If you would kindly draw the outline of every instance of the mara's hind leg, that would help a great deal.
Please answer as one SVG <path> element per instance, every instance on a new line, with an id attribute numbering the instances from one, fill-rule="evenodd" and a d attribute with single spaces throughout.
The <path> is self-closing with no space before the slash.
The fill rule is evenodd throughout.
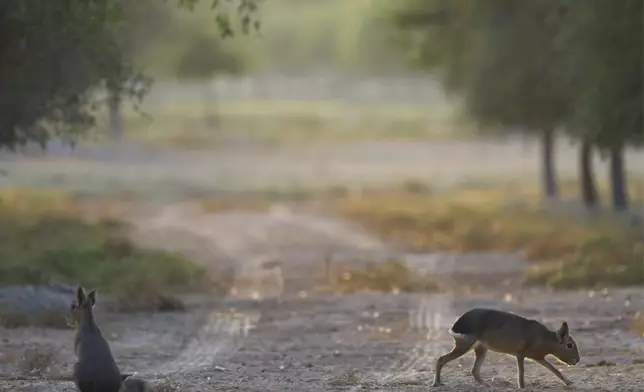
<path id="1" fill-rule="evenodd" d="M 486 356 L 488 350 L 485 346 L 478 344 L 474 349 L 475 357 L 475 361 L 471 372 L 476 382 L 482 385 L 488 385 L 480 378 L 480 371 Z"/>
<path id="2" fill-rule="evenodd" d="M 476 340 L 471 338 L 465 337 L 454 337 L 454 347 L 452 351 L 438 358 L 436 362 L 435 369 L 435 374 L 433 384 L 433 386 L 437 386 L 441 385 L 440 376 L 441 378 L 441 370 L 443 366 L 452 361 L 462 356 L 470 350 L 476 341 Z"/>

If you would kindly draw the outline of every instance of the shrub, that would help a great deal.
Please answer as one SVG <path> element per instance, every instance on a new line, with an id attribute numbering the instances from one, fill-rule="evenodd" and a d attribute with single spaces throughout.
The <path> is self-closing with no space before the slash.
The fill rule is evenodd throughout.
<path id="1" fill-rule="evenodd" d="M 546 284 L 559 287 L 572 287 L 602 285 L 629 285 L 644 284 L 643 241 L 641 228 L 629 228 L 606 221 L 592 222 L 560 217 L 542 210 L 531 200 L 512 208 L 508 207 L 508 195 L 497 189 L 475 189 L 436 195 L 421 194 L 403 190 L 366 192 L 358 197 L 349 197 L 335 201 L 334 209 L 342 215 L 361 224 L 389 241 L 415 251 L 495 252 L 500 251 L 521 252 L 526 260 L 538 262 L 527 275 L 523 282 Z"/>
<path id="2" fill-rule="evenodd" d="M 138 293 L 203 289 L 208 282 L 205 269 L 178 254 L 140 249 L 128 240 L 127 226 L 121 222 L 104 219 L 93 222 L 85 221 L 71 198 L 54 193 L 13 191 L 0 194 L 0 285 L 16 284 L 79 283 L 86 287 L 96 287 L 108 293 Z M 48 194 L 56 195 L 49 199 Z"/>

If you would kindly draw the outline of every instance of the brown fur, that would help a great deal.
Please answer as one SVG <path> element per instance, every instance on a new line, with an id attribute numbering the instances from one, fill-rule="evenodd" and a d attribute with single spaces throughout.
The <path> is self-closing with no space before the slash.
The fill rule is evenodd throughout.
<path id="1" fill-rule="evenodd" d="M 86 295 L 83 288 L 79 286 L 77 290 L 77 298 L 75 303 L 71 305 L 71 317 L 76 328 L 74 336 L 74 347 L 77 358 L 73 371 L 74 381 L 80 392 L 119 392 L 122 382 L 122 377 L 113 357 L 111 350 L 100 329 L 94 320 L 93 309 L 96 293 L 94 289 Z"/>
<path id="2" fill-rule="evenodd" d="M 529 358 L 545 367 L 557 376 L 566 385 L 572 384 L 555 367 L 545 360 L 545 356 L 552 355 L 561 362 L 568 365 L 576 365 L 580 360 L 577 344 L 569 333 L 568 324 L 564 321 L 558 331 L 552 331 L 538 321 L 527 319 L 511 313 L 491 309 L 475 308 L 463 314 L 454 324 L 450 332 L 454 339 L 454 347 L 452 351 L 437 359 L 433 386 L 441 385 L 441 370 L 443 366 L 472 350 L 475 354 L 475 361 L 472 371 L 472 375 L 477 383 L 485 385 L 480 376 L 480 370 L 488 350 L 512 355 L 516 357 L 518 374 L 518 388 L 524 388 L 524 359 Z"/>

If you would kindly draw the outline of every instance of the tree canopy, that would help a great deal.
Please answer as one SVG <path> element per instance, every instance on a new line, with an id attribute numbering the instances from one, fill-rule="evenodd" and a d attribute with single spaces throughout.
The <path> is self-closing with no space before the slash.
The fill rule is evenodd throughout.
<path id="1" fill-rule="evenodd" d="M 599 146 L 608 146 L 612 143 L 642 143 L 642 57 L 642 0 L 606 1 L 545 0 L 537 1 L 493 0 L 480 1 L 474 0 L 401 0 L 390 6 L 390 21 L 414 63 L 433 72 L 449 91 L 463 96 L 469 113 L 476 121 L 540 129 L 567 124 L 574 136 L 591 140 Z"/>
<path id="2" fill-rule="evenodd" d="M 608 2 L 600 0 L 590 0 L 579 2 L 569 0 L 564 2 L 566 14 L 564 21 L 560 26 L 557 44 L 567 63 L 568 78 L 567 83 L 574 92 L 575 102 L 568 118 L 572 128 L 601 148 L 610 148 L 616 145 L 630 144 L 641 145 L 644 141 L 643 107 L 644 49 L 642 24 L 644 9 L 642 0 L 621 0 L 617 2 Z"/>
<path id="3" fill-rule="evenodd" d="M 503 0 L 401 0 L 389 6 L 390 23 L 400 44 L 411 54 L 414 63 L 434 73 L 448 91 L 461 97 L 468 115 L 480 124 L 495 125 L 497 130 L 511 126 L 538 132 L 542 135 L 545 189 L 549 197 L 555 193 L 551 135 L 554 129 L 563 126 L 571 137 L 582 142 L 582 178 L 589 178 L 592 147 L 610 151 L 614 201 L 616 206 L 626 204 L 622 150 L 625 145 L 640 145 L 644 142 L 642 89 L 643 67 L 642 0 L 622 0 L 615 2 L 600 0 L 551 0 L 529 1 Z"/>
<path id="4" fill-rule="evenodd" d="M 140 43 L 131 37 L 138 26 L 128 23 L 128 15 L 136 15 L 136 6 L 124 0 L 53 1 L 45 2 L 37 0 L 6 0 L 0 3 L 0 33 L 3 38 L 0 47 L 0 147 L 13 148 L 33 140 L 42 144 L 55 135 L 72 143 L 93 124 L 96 109 L 102 101 L 104 92 L 134 100 L 141 99 L 148 89 L 150 82 L 133 63 L 132 54 Z M 238 15 L 240 31 L 245 32 L 252 28 L 259 28 L 259 22 L 253 19 L 259 0 L 212 0 L 212 6 L 215 11 L 215 20 L 223 36 L 230 36 L 234 31 L 233 15 Z M 178 7 L 193 7 L 199 0 L 177 0 Z"/>

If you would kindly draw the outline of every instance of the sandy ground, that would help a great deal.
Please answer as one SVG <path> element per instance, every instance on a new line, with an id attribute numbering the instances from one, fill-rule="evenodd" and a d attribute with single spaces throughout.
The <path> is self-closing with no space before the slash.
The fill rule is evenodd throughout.
<path id="1" fill-rule="evenodd" d="M 143 194 L 147 197 L 165 196 L 200 195 L 224 190 L 253 189 L 296 189 L 342 185 L 350 187 L 383 183 L 399 184 L 409 179 L 425 181 L 436 187 L 510 180 L 539 181 L 539 144 L 533 140 L 510 138 L 502 140 L 476 141 L 458 140 L 404 141 L 375 141 L 341 145 L 314 145 L 297 148 L 282 148 L 272 149 L 243 146 L 223 146 L 217 151 L 183 152 L 154 150 L 133 144 L 126 144 L 118 148 L 106 148 L 79 146 L 73 153 L 61 147 L 54 148 L 44 157 L 17 158 L 0 152 L 0 167 L 8 174 L 0 177 L 0 186 L 55 186 L 89 194 L 120 193 L 126 192 Z M 555 160 L 558 174 L 561 178 L 577 176 L 578 148 L 566 140 L 559 140 L 555 150 Z M 628 150 L 625 159 L 626 165 L 632 177 L 644 175 L 644 150 Z M 598 180 L 606 179 L 607 163 L 596 154 L 594 165 Z M 644 184 L 634 188 L 640 196 L 644 190 Z"/>
<path id="2" fill-rule="evenodd" d="M 126 148 L 116 151 L 79 148 L 73 158 L 54 151 L 48 158 L 15 159 L 3 156 L 0 186 L 56 186 L 87 194 L 134 192 L 145 194 L 153 203 L 124 212 L 136 227 L 134 237 L 140 244 L 183 252 L 212 269 L 213 273 L 231 273 L 237 284 L 229 296 L 189 297 L 190 312 L 169 314 L 110 314 L 102 309 L 99 296 L 98 318 L 123 372 L 135 372 L 159 385 L 171 381 L 180 391 L 429 391 L 434 358 L 450 349 L 451 343 L 447 330 L 460 313 L 474 306 L 499 307 L 541 320 L 554 327 L 565 318 L 581 347 L 582 365 L 562 371 L 576 384 L 568 390 L 609 391 L 640 391 L 644 384 L 644 344 L 631 329 L 627 318 L 644 307 L 643 288 L 626 290 L 559 292 L 521 290 L 510 283 L 527 266 L 511 254 L 450 255 L 446 254 L 407 255 L 390 248 L 353 225 L 327 217 L 277 206 L 268 212 L 237 211 L 206 215 L 188 206 L 167 201 L 187 195 L 210 195 L 216 190 L 306 187 L 312 185 L 400 182 L 410 178 L 430 179 L 438 185 L 494 178 L 520 178 L 536 180 L 538 149 L 535 144 L 511 140 L 497 143 L 437 142 L 378 142 L 342 147 L 317 146 L 299 151 L 226 150 L 191 156 Z M 323 295 L 311 289 L 326 280 L 327 260 L 379 260 L 393 255 L 405 259 L 415 267 L 432 271 L 454 286 L 473 279 L 485 283 L 487 290 L 475 296 L 439 294 L 416 295 L 398 294 Z M 74 391 L 71 382 L 59 380 L 70 373 L 73 358 L 71 330 L 26 329 L 0 330 L 0 391 Z M 445 367 L 444 386 L 435 391 L 516 390 L 516 372 L 513 359 L 490 352 L 482 373 L 492 387 L 476 387 L 468 370 L 474 360 L 470 354 Z M 54 364 L 44 377 L 26 374 L 19 366 L 32 350 L 54 353 Z M 564 390 L 558 380 L 536 364 L 526 365 L 528 390 Z M 575 173 L 576 151 L 562 142 L 557 151 L 558 170 L 562 175 Z M 630 168 L 641 168 L 644 156 L 641 151 L 628 157 Z"/>
<path id="3" fill-rule="evenodd" d="M 137 372 L 159 386 L 171 384 L 181 391 L 429 391 L 435 357 L 449 350 L 452 342 L 446 331 L 460 313 L 473 306 L 489 306 L 512 310 L 543 321 L 554 327 L 563 319 L 568 321 L 581 349 L 582 365 L 562 370 L 575 384 L 566 390 L 610 391 L 636 391 L 644 386 L 644 344 L 630 328 L 627 316 L 644 307 L 643 289 L 566 292 L 491 287 L 478 295 L 429 294 L 425 295 L 395 294 L 323 295 L 310 289 L 325 278 L 325 257 L 382 257 L 395 252 L 352 225 L 333 219 L 277 207 L 268 212 L 231 212 L 205 215 L 181 204 L 137 209 L 128 214 L 137 226 L 135 237 L 141 244 L 187 252 L 215 271 L 232 268 L 238 289 L 226 297 L 196 297 L 187 299 L 191 305 L 188 313 L 158 314 L 110 314 L 98 308 L 98 317 L 123 372 Z M 35 391 L 74 391 L 71 381 L 56 381 L 69 373 L 73 362 L 72 330 L 20 329 L 0 331 L 0 390 Z M 467 355 L 444 368 L 442 391 L 492 390 L 505 391 L 516 390 L 516 372 L 513 358 L 491 353 L 481 373 L 491 384 L 490 388 L 476 387 L 469 372 L 473 355 Z M 439 269 L 453 282 L 459 282 L 459 274 L 480 266 L 480 262 L 496 262 L 495 268 L 478 268 L 479 274 L 494 277 L 505 268 L 508 275 L 519 273 L 525 265 L 507 255 L 433 255 L 414 259 L 417 264 L 427 260 L 426 267 Z M 55 365 L 46 377 L 27 376 L 19 367 L 21 356 L 31 349 L 55 352 Z M 528 390 L 565 390 L 558 380 L 535 363 L 526 365 Z M 8 374 L 18 375 L 20 379 L 9 380 Z"/>

